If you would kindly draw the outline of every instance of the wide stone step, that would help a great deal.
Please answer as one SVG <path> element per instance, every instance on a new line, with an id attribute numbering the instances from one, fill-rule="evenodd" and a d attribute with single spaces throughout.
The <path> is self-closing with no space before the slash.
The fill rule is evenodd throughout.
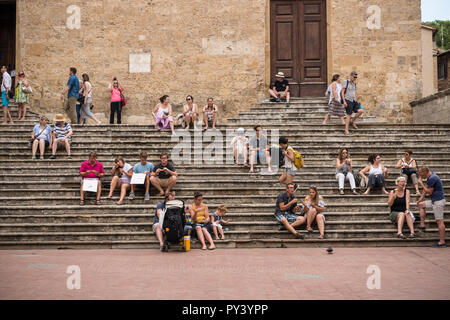
<path id="1" fill-rule="evenodd" d="M 0 233 L 0 241 L 46 241 L 50 240 L 55 241 L 83 241 L 104 240 L 114 241 L 137 240 L 149 240 L 155 236 L 152 231 L 111 231 L 97 232 L 93 231 L 87 232 L 75 232 L 65 231 L 63 232 L 22 232 Z M 338 230 L 326 229 L 326 239 L 348 239 L 387 238 L 396 236 L 396 231 L 394 227 L 393 229 L 369 229 L 347 230 Z M 230 240 L 235 239 L 292 239 L 293 235 L 287 231 L 265 230 L 242 230 L 240 231 L 230 231 L 225 234 Z M 420 238 L 438 239 L 438 228 L 429 228 L 427 232 L 421 233 Z M 299 230 L 299 232 L 305 234 L 308 239 L 317 239 L 318 235 L 317 231 L 311 234 L 303 230 Z M 406 241 L 416 241 L 414 240 L 403 240 Z"/>
<path id="2" fill-rule="evenodd" d="M 125 202 L 120 206 L 113 203 L 108 203 L 105 199 L 101 205 L 95 205 L 95 198 L 85 200 L 86 205 L 78 205 L 78 202 L 70 205 L 35 205 L 31 206 L 21 205 L 4 205 L 0 206 L 0 214 L 19 214 L 23 215 L 36 214 L 86 214 L 97 213 L 101 210 L 108 213 L 120 213 L 124 214 L 139 213 L 154 213 L 156 208 L 156 201 L 148 201 L 151 203 L 145 205 L 135 204 L 131 202 Z M 386 198 L 386 202 L 373 202 L 361 204 L 356 202 L 338 203 L 327 203 L 326 213 L 331 212 L 353 212 L 358 213 L 367 211 L 376 212 L 384 212 L 386 215 L 389 211 Z M 265 213 L 273 213 L 275 209 L 275 201 L 272 203 L 266 203 L 254 204 L 250 203 L 240 204 L 229 204 L 225 201 L 220 202 L 207 202 L 208 207 L 211 211 L 216 210 L 219 205 L 226 204 L 230 213 L 252 213 L 256 214 Z M 415 202 L 411 201 L 410 207 L 412 211 L 418 214 L 418 209 Z M 447 203 L 445 207 L 447 211 L 450 207 L 450 203 Z M 187 204 L 191 204 L 193 202 L 186 198 Z"/>
<path id="3" fill-rule="evenodd" d="M 69 223 L 2 223 L 0 225 L 0 236 L 5 233 L 34 232 L 152 232 L 153 221 L 149 220 L 145 222 L 132 222 L 128 221 L 124 222 L 86 222 L 88 221 Z M 371 229 L 384 230 L 391 232 L 396 232 L 396 226 L 387 219 L 383 220 L 361 221 L 326 221 L 326 230 L 337 231 L 355 231 Z M 231 222 L 225 226 L 227 234 L 229 230 L 234 231 L 269 231 L 274 232 L 281 231 L 277 222 L 273 220 L 271 221 L 243 222 Z M 432 229 L 437 226 L 435 222 L 428 221 L 426 224 L 426 229 Z M 299 230 L 305 229 L 305 226 L 299 226 Z M 450 221 L 449 219 L 443 219 L 446 224 Z M 407 226 L 404 230 L 409 232 Z M 420 224 L 416 221 L 416 227 Z"/>
<path id="4" fill-rule="evenodd" d="M 154 211 L 150 213 L 138 213 L 132 214 L 102 212 L 100 209 L 96 213 L 82 214 L 34 214 L 31 210 L 30 214 L 3 214 L 0 218 L 0 225 L 17 223 L 36 224 L 86 223 L 146 223 L 154 221 Z M 376 221 L 390 222 L 389 217 L 389 210 L 382 212 L 373 212 L 369 211 L 359 212 L 326 212 L 326 224 L 333 223 L 344 224 L 349 221 L 354 221 L 361 223 Z M 233 229 L 236 224 L 242 225 L 245 223 L 258 226 L 267 224 L 279 226 L 275 220 L 273 212 L 257 213 L 250 213 L 228 212 L 225 218 L 230 219 L 230 223 L 224 227 Z M 433 223 L 433 213 L 427 215 L 427 223 Z M 444 211 L 444 220 L 450 219 L 450 211 Z M 419 216 L 416 212 L 416 225 L 419 221 Z"/>

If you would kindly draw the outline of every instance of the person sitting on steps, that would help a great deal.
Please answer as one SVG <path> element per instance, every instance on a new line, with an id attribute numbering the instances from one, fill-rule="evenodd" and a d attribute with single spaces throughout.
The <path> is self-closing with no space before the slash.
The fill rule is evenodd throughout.
<path id="1" fill-rule="evenodd" d="M 320 234 L 318 238 L 320 239 L 324 239 L 324 231 L 325 217 L 324 213 L 326 206 L 323 197 L 319 195 L 318 190 L 316 186 L 311 186 L 309 189 L 309 194 L 304 198 L 303 204 L 305 208 L 307 225 L 306 228 L 308 232 L 313 232 L 311 225 L 312 223 L 316 223 L 318 227 Z"/>
<path id="2" fill-rule="evenodd" d="M 187 95 L 186 100 L 187 104 L 183 106 L 183 113 L 185 118 L 186 128 L 184 129 L 189 130 L 190 128 L 190 124 L 193 123 L 194 129 L 195 130 L 197 129 L 198 111 L 198 105 L 193 103 L 194 99 L 191 95 Z"/>
<path id="3" fill-rule="evenodd" d="M 406 239 L 406 236 L 403 235 L 402 231 L 405 220 L 409 228 L 410 232 L 409 238 L 415 238 L 414 227 L 414 217 L 409 209 L 410 205 L 410 192 L 406 188 L 406 180 L 403 176 L 399 176 L 395 182 L 397 187 L 389 193 L 388 204 L 391 210 L 390 215 L 391 222 L 397 225 L 397 237 L 402 239 Z"/>
<path id="4" fill-rule="evenodd" d="M 90 152 L 88 160 L 83 162 L 81 165 L 79 172 L 82 178 L 81 182 L 80 191 L 81 196 L 80 197 L 80 205 L 84 205 L 85 191 L 83 191 L 83 179 L 87 178 L 88 179 L 98 179 L 98 185 L 96 197 L 96 204 L 99 205 L 101 204 L 100 198 L 101 196 L 101 179 L 104 175 L 104 170 L 103 166 L 101 162 L 97 161 L 97 155 L 95 151 Z"/>
<path id="5" fill-rule="evenodd" d="M 239 159 L 243 157 L 244 163 L 243 162 L 244 167 L 247 167 L 248 153 L 248 140 L 246 136 L 245 138 L 245 129 L 243 128 L 238 128 L 236 132 L 237 132 L 237 134 L 232 140 L 229 144 L 233 147 L 234 161 L 235 165 L 241 165 Z"/>
<path id="6" fill-rule="evenodd" d="M 48 159 L 56 159 L 56 154 L 58 147 L 65 147 L 67 154 L 67 159 L 72 159 L 71 154 L 70 147 L 71 137 L 73 133 L 72 129 L 69 123 L 66 122 L 64 115 L 60 114 L 56 114 L 54 121 L 54 127 L 52 133 L 53 135 L 52 154 Z"/>
<path id="7" fill-rule="evenodd" d="M 136 173 L 142 173 L 146 174 L 145 181 L 144 185 L 137 185 L 138 189 L 144 187 L 145 189 L 144 201 L 150 200 L 149 189 L 150 191 L 150 179 L 151 173 L 154 169 L 154 165 L 150 162 L 146 161 L 148 157 L 147 152 L 144 151 L 140 153 L 140 163 L 136 164 L 133 168 L 133 174 Z M 135 184 L 131 184 L 131 190 L 128 199 L 132 201 L 135 197 L 135 190 L 136 186 Z"/>
<path id="8" fill-rule="evenodd" d="M 275 219 L 298 239 L 305 239 L 304 235 L 299 232 L 295 230 L 295 228 L 305 223 L 306 219 L 303 214 L 304 208 L 303 204 L 298 202 L 300 201 L 294 196 L 295 186 L 291 183 L 286 184 L 286 192 L 279 194 L 276 201 Z"/>
<path id="9" fill-rule="evenodd" d="M 369 156 L 368 160 L 370 164 L 360 171 L 361 178 L 367 181 L 368 186 L 366 192 L 362 193 L 365 195 L 369 194 L 370 190 L 376 187 L 381 187 L 383 192 L 386 194 L 390 194 L 385 188 L 385 177 L 387 177 L 388 172 L 386 168 L 381 164 L 381 158 L 379 154 L 376 153 Z M 369 177 L 365 175 L 368 171 Z"/>
<path id="10" fill-rule="evenodd" d="M 112 178 L 111 183 L 109 194 L 106 199 L 111 199 L 113 192 L 116 187 L 120 187 L 120 199 L 116 203 L 117 205 L 121 205 L 126 195 L 127 190 L 130 188 L 130 184 L 133 171 L 133 167 L 128 163 L 124 161 L 123 157 L 119 156 L 115 158 L 115 164 L 111 171 Z"/>
<path id="11" fill-rule="evenodd" d="M 275 76 L 276 79 L 272 86 L 269 89 L 269 93 L 272 98 L 276 101 L 274 102 L 281 102 L 282 98 L 286 100 L 285 106 L 288 107 L 290 106 L 290 93 L 289 89 L 290 89 L 288 80 L 284 78 L 286 77 L 285 76 L 283 72 L 278 72 Z"/>
<path id="12" fill-rule="evenodd" d="M 177 180 L 178 175 L 173 165 L 168 162 L 168 153 L 162 153 L 160 157 L 161 163 L 154 166 L 153 171 L 151 174 L 150 180 L 151 184 L 159 191 L 158 197 L 159 196 L 167 195 L 175 185 Z M 163 188 L 167 188 L 164 193 Z"/>
<path id="13" fill-rule="evenodd" d="M 344 184 L 345 180 L 349 181 L 353 194 L 358 195 L 358 193 L 356 190 L 356 186 L 355 179 L 352 172 L 352 161 L 348 152 L 348 149 L 342 147 L 339 151 L 338 157 L 336 160 L 336 178 L 339 182 L 339 193 L 344 196 Z"/>
<path id="14" fill-rule="evenodd" d="M 188 209 L 190 213 L 192 220 L 194 224 L 192 228 L 196 230 L 198 240 L 199 240 L 202 246 L 202 250 L 206 250 L 207 248 L 205 241 L 205 238 L 210 243 L 209 250 L 213 250 L 216 248 L 213 241 L 212 237 L 208 229 L 210 229 L 210 217 L 207 204 L 202 203 L 203 196 L 200 192 L 195 192 L 194 197 L 194 202 Z"/>
<path id="15" fill-rule="evenodd" d="M 420 193 L 418 185 L 417 168 L 417 164 L 415 160 L 411 158 L 412 153 L 413 153 L 411 149 L 407 149 L 406 151 L 405 149 L 404 157 L 399 160 L 398 161 L 395 167 L 397 169 L 401 168 L 401 176 L 405 177 L 406 181 L 411 180 L 414 185 L 416 191 L 416 195 L 420 195 Z"/>
<path id="16" fill-rule="evenodd" d="M 212 129 L 213 129 L 217 128 L 215 127 L 218 117 L 218 108 L 214 103 L 214 99 L 211 97 L 207 99 L 207 105 L 203 108 L 202 113 L 203 111 L 203 121 L 205 126 L 205 130 L 207 130 L 211 125 Z"/>

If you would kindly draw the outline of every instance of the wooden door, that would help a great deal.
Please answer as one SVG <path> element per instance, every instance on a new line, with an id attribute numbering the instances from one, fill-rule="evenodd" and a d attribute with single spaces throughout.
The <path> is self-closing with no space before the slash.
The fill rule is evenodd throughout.
<path id="1" fill-rule="evenodd" d="M 327 86 L 326 53 L 326 13 L 325 0 L 271 0 L 271 81 L 274 82 L 274 75 L 280 71 L 284 73 L 290 84 L 291 95 L 295 97 L 318 96 L 323 96 Z"/>
<path id="2" fill-rule="evenodd" d="M 15 68 L 15 30 L 16 26 L 15 21 L 16 8 L 15 3 L 7 3 L 1 4 L 0 2 L 0 65 L 4 65 L 8 67 L 8 72 Z"/>

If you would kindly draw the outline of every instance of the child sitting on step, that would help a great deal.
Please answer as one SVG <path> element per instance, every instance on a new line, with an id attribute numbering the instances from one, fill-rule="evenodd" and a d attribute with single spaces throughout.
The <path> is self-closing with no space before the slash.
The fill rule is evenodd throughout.
<path id="1" fill-rule="evenodd" d="M 223 216 L 227 213 L 227 209 L 225 205 L 220 205 L 217 210 L 217 211 L 211 214 L 211 223 L 213 231 L 215 238 L 215 240 L 219 240 L 218 233 L 220 233 L 221 239 L 224 240 L 225 238 L 222 224 L 227 224 L 229 223 L 229 219 L 224 221 Z"/>

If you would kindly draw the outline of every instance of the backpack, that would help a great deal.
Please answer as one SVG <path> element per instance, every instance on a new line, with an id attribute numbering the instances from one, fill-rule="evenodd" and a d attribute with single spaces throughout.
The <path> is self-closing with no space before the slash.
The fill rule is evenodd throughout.
<path id="1" fill-rule="evenodd" d="M 165 202 L 165 211 L 163 225 L 163 230 L 165 231 L 165 235 L 168 242 L 175 244 L 180 242 L 184 235 L 185 217 L 185 211 L 184 202 L 181 200 L 174 200 Z"/>
<path id="2" fill-rule="evenodd" d="M 288 147 L 288 149 L 291 148 L 294 154 L 294 164 L 297 169 L 301 169 L 303 167 L 304 161 L 304 160 L 300 152 L 296 150 L 291 147 Z"/>
<path id="3" fill-rule="evenodd" d="M 346 86 L 344 89 L 344 94 L 345 94 L 348 87 L 349 81 L 351 81 L 347 79 L 346 82 L 347 85 Z M 356 90 L 356 83 L 354 83 L 355 87 L 355 92 Z"/>

